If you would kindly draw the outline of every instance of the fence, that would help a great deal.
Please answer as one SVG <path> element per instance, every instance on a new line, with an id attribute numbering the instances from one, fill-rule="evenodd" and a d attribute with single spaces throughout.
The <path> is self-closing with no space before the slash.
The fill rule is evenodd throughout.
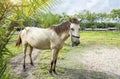
<path id="1" fill-rule="evenodd" d="M 110 27 L 112 28 L 108 27 L 110 28 L 85 28 L 84 31 L 120 31 L 115 27 Z"/>

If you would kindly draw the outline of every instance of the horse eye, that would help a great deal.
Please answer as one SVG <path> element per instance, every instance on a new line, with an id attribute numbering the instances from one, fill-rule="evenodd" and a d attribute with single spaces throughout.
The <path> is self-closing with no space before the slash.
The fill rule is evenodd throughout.
<path id="1" fill-rule="evenodd" d="M 74 31 L 74 28 L 71 28 L 72 31 Z"/>

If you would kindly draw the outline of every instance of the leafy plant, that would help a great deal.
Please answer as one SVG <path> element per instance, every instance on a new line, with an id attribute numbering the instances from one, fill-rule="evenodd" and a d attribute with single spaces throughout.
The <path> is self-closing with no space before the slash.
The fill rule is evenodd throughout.
<path id="1" fill-rule="evenodd" d="M 51 6 L 56 4 L 55 1 L 57 0 L 20 0 L 17 2 L 16 2 L 12 0 L 0 0 L 0 78 L 5 79 L 9 78 L 9 71 L 8 73 L 4 72 L 6 71 L 7 62 L 10 54 L 11 54 L 6 46 L 7 46 L 8 43 L 15 31 L 15 28 L 13 28 L 19 26 L 23 27 L 26 26 L 30 24 L 31 25 L 34 24 L 32 22 L 34 22 L 33 16 L 38 12 L 44 11 L 49 9 Z M 32 23 L 32 24 L 31 24 L 29 23 Z"/>

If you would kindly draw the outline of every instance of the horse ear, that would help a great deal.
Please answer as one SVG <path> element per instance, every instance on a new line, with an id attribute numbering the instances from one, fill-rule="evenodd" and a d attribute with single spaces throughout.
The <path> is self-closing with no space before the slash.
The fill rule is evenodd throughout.
<path id="1" fill-rule="evenodd" d="M 69 22 L 72 23 L 72 18 L 69 18 Z"/>
<path id="2" fill-rule="evenodd" d="M 81 22 L 83 20 L 79 18 L 78 21 Z"/>
<path id="3" fill-rule="evenodd" d="M 71 18 L 70 16 L 69 21 L 71 23 L 76 23 L 77 21 L 77 19 L 75 18 Z"/>
<path id="4" fill-rule="evenodd" d="M 77 24 L 81 22 L 83 20 L 81 19 L 73 18 L 69 18 L 69 22 L 72 23 L 76 23 Z"/>

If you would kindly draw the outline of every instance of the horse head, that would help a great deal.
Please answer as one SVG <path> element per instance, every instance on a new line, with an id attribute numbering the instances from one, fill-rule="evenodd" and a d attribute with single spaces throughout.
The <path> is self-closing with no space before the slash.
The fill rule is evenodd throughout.
<path id="1" fill-rule="evenodd" d="M 69 31 L 72 43 L 72 47 L 76 46 L 80 44 L 80 39 L 79 41 L 80 35 L 80 26 L 81 18 L 80 20 L 75 18 L 73 18 L 69 20 L 70 24 L 70 30 Z"/>

